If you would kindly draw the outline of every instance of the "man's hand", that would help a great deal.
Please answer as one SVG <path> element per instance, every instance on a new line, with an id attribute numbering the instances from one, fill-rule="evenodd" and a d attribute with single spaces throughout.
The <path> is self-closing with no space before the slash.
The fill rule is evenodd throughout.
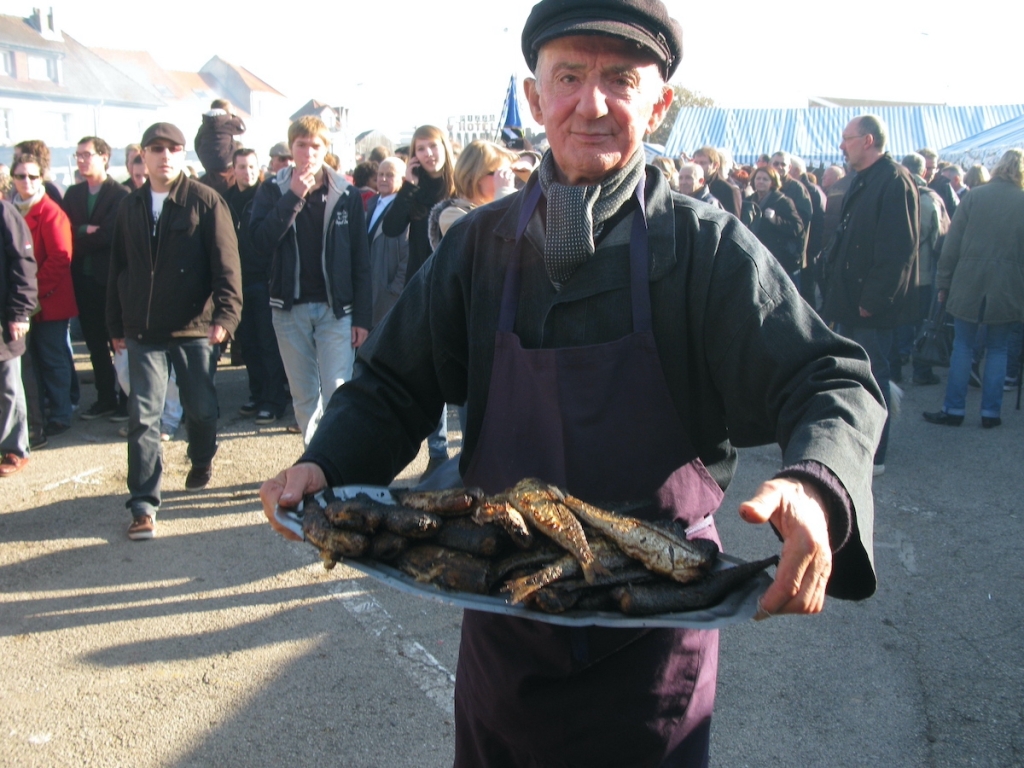
<path id="1" fill-rule="evenodd" d="M 945 304 L 948 293 L 946 289 L 940 289 L 937 294 L 937 299 L 940 304 Z"/>
<path id="2" fill-rule="evenodd" d="M 295 465 L 285 470 L 272 479 L 265 482 L 260 489 L 260 497 L 263 504 L 265 514 L 272 528 L 286 538 L 298 541 L 299 537 L 276 521 L 274 517 L 275 508 L 279 505 L 283 507 L 295 507 L 305 495 L 318 492 L 327 486 L 326 476 L 318 465 L 306 462 Z"/>
<path id="3" fill-rule="evenodd" d="M 126 343 L 124 338 L 112 338 L 111 341 L 113 348 L 115 352 L 122 352 L 126 350 Z"/>
<path id="4" fill-rule="evenodd" d="M 13 342 L 25 337 L 30 328 L 30 322 L 21 322 L 13 321 L 8 324 L 9 334 Z"/>
<path id="5" fill-rule="evenodd" d="M 354 326 L 351 329 L 352 348 L 358 348 L 365 342 L 368 336 L 369 332 L 367 329 Z"/>
<path id="6" fill-rule="evenodd" d="M 761 597 L 758 620 L 775 614 L 792 613 L 810 614 L 820 612 L 824 606 L 825 590 L 832 568 L 832 557 L 824 504 L 819 493 L 811 484 L 789 479 L 775 479 L 762 484 L 753 498 L 741 504 L 739 508 L 740 516 L 747 522 L 754 524 L 772 523 L 783 539 L 782 551 L 774 582 Z"/>
<path id="7" fill-rule="evenodd" d="M 864 318 L 868 318 L 872 316 L 872 313 L 862 307 L 859 307 L 859 313 L 860 317 Z"/>
<path id="8" fill-rule="evenodd" d="M 228 334 L 225 328 L 216 324 L 211 324 L 208 333 L 208 339 L 210 344 L 220 344 L 227 340 Z"/>
<path id="9" fill-rule="evenodd" d="M 91 235 L 99 231 L 100 227 L 99 225 L 90 225 L 92 224 L 86 226 L 86 233 Z"/>
<path id="10" fill-rule="evenodd" d="M 292 192 L 301 199 L 304 199 L 314 187 L 316 183 L 316 175 L 307 169 L 300 172 L 297 166 L 292 172 L 289 187 Z"/>

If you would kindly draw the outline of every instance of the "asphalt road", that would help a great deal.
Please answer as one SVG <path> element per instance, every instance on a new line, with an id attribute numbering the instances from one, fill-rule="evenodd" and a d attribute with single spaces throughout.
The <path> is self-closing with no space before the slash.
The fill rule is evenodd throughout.
<path id="1" fill-rule="evenodd" d="M 182 440 L 166 445 L 165 494 L 155 541 L 131 543 L 126 537 L 126 447 L 109 421 L 82 422 L 33 456 L 28 468 L 0 485 L 0 767 L 111 766 L 147 767 L 329 765 L 432 768 L 451 765 L 453 746 L 451 690 L 459 643 L 460 611 L 393 591 L 341 565 L 327 573 L 310 546 L 281 540 L 265 525 L 256 494 L 259 483 L 298 457 L 302 441 L 279 425 L 261 428 L 235 414 L 244 397 L 244 371 L 228 368 L 217 375 L 222 404 L 221 445 L 211 486 L 195 494 L 182 490 L 188 464 Z M 977 391 L 971 393 L 972 416 L 958 429 L 927 425 L 919 411 L 939 407 L 942 387 L 909 387 L 893 429 L 886 474 L 875 480 L 877 595 L 861 604 L 830 601 L 820 617 L 776 618 L 724 630 L 711 763 L 726 766 L 1024 766 L 1024 561 L 1020 556 L 1024 417 L 1007 402 L 1000 429 L 980 430 Z M 779 451 L 770 447 L 743 451 L 740 471 L 717 518 L 728 551 L 745 558 L 762 557 L 779 549 L 774 535 L 739 521 L 735 506 L 778 468 Z M 423 450 L 401 477 L 414 480 L 427 459 Z M 82 405 L 91 404 L 92 388 L 85 386 Z"/>

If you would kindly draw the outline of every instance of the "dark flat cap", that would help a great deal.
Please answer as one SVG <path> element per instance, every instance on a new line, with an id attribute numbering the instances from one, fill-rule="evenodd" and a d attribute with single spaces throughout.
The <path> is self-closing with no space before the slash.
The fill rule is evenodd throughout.
<path id="1" fill-rule="evenodd" d="M 664 4 L 659 0 L 542 0 L 533 7 L 522 33 L 522 51 L 531 71 L 535 71 L 540 47 L 549 40 L 574 35 L 607 35 L 633 42 L 650 52 L 660 64 L 662 73 L 666 80 L 675 72 L 682 56 L 682 30 L 678 22 L 670 17 Z"/>
<path id="2" fill-rule="evenodd" d="M 158 122 L 147 128 L 143 135 L 140 145 L 144 148 L 148 146 L 158 139 L 163 139 L 184 147 L 186 143 L 184 135 L 178 127 L 168 122 Z"/>

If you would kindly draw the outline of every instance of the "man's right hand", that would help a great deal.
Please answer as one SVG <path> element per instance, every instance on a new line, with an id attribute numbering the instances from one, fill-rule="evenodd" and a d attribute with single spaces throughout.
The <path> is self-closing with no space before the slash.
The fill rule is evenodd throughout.
<path id="1" fill-rule="evenodd" d="M 277 506 L 288 507 L 295 507 L 305 495 L 316 493 L 327 486 L 327 480 L 321 468 L 316 464 L 308 462 L 294 465 L 280 473 L 274 478 L 265 482 L 260 489 L 260 496 L 266 516 L 272 528 L 286 538 L 298 541 L 302 539 L 276 521 L 274 513 Z"/>
<path id="2" fill-rule="evenodd" d="M 313 189 L 316 183 L 316 175 L 308 170 L 300 171 L 297 166 L 292 173 L 289 187 L 292 192 L 301 199 L 304 199 L 309 192 Z"/>
<path id="3" fill-rule="evenodd" d="M 124 338 L 112 338 L 111 342 L 115 352 L 121 352 L 126 350 L 126 343 Z"/>

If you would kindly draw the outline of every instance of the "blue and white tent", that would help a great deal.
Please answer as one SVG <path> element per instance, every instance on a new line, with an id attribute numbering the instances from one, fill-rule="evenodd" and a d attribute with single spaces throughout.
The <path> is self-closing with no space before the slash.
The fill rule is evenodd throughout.
<path id="1" fill-rule="evenodd" d="M 940 157 L 965 167 L 980 163 L 991 169 L 998 161 L 1006 150 L 1013 148 L 1024 149 L 1024 114 L 944 148 L 940 152 Z"/>
<path id="2" fill-rule="evenodd" d="M 884 120 L 890 130 L 886 149 L 897 158 L 923 147 L 947 147 L 964 139 L 1024 115 L 1024 104 L 1012 105 L 957 107 L 931 105 L 898 107 L 871 107 L 779 109 L 737 109 L 686 107 L 680 110 L 666 145 L 666 153 L 676 158 L 683 152 L 691 154 L 701 146 L 709 145 L 728 149 L 736 162 L 752 164 L 760 154 L 783 150 L 801 157 L 811 166 L 842 163 L 843 159 L 839 146 L 843 129 L 853 117 L 863 114 L 876 114 Z"/>

